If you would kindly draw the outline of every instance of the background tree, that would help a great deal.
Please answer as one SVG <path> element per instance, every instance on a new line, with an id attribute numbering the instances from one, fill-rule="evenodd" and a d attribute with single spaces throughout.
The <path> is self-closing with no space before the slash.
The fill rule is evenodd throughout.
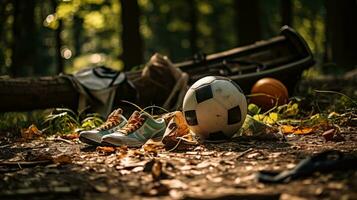
<path id="1" fill-rule="evenodd" d="M 292 26 L 293 22 L 293 5 L 291 0 L 280 0 L 280 9 L 282 21 L 281 25 L 283 26 L 284 25 Z"/>
<path id="2" fill-rule="evenodd" d="M 62 56 L 61 47 L 62 49 L 62 42 L 61 33 L 63 29 L 63 21 L 62 19 L 58 19 L 57 28 L 56 26 L 55 33 L 55 42 L 56 66 L 56 71 L 57 73 L 61 73 L 64 72 L 64 64 Z M 58 4 L 57 0 L 52 0 L 52 2 L 53 10 L 55 11 L 58 5 Z M 73 42 L 76 44 L 77 42 L 78 41 Z M 76 30 L 75 28 L 74 30 Z"/>
<path id="3" fill-rule="evenodd" d="M 258 40 L 270 38 L 278 34 L 281 25 L 289 24 L 302 35 L 312 50 L 319 65 L 322 61 L 325 54 L 325 61 L 337 63 L 341 68 L 355 65 L 354 59 L 356 42 L 354 35 L 356 35 L 356 2 L 352 0 L 341 1 L 331 0 L 271 0 L 267 1 L 253 0 L 193 0 L 177 1 L 155 0 L 151 1 L 145 0 L 72 0 L 68 1 L 48 0 L 39 1 L 35 0 L 1 0 L 0 5 L 0 75 L 11 74 L 18 76 L 35 75 L 39 76 L 56 74 L 60 72 L 72 73 L 84 67 L 104 65 L 120 70 L 127 69 L 145 63 L 153 53 L 158 52 L 167 55 L 175 62 L 191 58 L 194 53 L 200 52 L 208 54 L 229 49 L 238 46 L 252 43 Z"/>
<path id="4" fill-rule="evenodd" d="M 188 6 L 189 14 L 190 29 L 190 33 L 189 35 L 190 41 L 191 53 L 192 55 L 198 52 L 197 45 L 197 40 L 198 36 L 197 25 L 197 5 L 196 0 L 186 0 Z"/>
<path id="5" fill-rule="evenodd" d="M 34 19 L 35 13 L 35 0 L 25 0 L 27 1 L 19 0 L 13 0 L 13 27 L 12 31 L 13 35 L 12 48 L 12 57 L 11 72 L 13 76 L 25 76 L 32 75 L 36 57 L 36 52 L 37 48 L 35 37 L 36 32 Z"/>
<path id="6" fill-rule="evenodd" d="M 143 42 L 140 33 L 140 9 L 137 0 L 120 0 L 122 8 L 121 11 L 122 35 L 122 44 L 123 48 L 122 59 L 124 63 L 124 70 L 127 70 L 134 66 L 139 65 L 143 63 Z"/>
<path id="7" fill-rule="evenodd" d="M 342 1 L 332 0 L 326 0 L 327 21 L 327 29 L 326 33 L 328 43 L 328 47 L 326 51 L 328 55 L 328 60 L 336 63 L 340 68 L 343 67 L 350 69 L 356 68 L 357 62 L 356 56 L 357 54 L 357 25 L 357 2 L 354 0 L 346 0 Z"/>
<path id="8" fill-rule="evenodd" d="M 8 5 L 10 4 L 9 0 L 5 0 L 0 2 L 0 75 L 4 73 L 5 73 L 6 69 L 5 68 L 6 63 L 5 62 L 5 56 L 7 47 L 6 34 L 7 23 L 9 15 L 7 9 Z"/>
<path id="9" fill-rule="evenodd" d="M 261 39 L 262 38 L 262 34 L 260 17 L 261 13 L 260 6 L 260 1 L 258 0 L 252 0 L 248 1 L 244 0 L 235 0 L 235 6 L 237 17 L 237 21 L 236 19 L 237 25 L 236 24 L 237 29 L 238 39 L 240 45 L 244 45 L 249 44 Z"/>

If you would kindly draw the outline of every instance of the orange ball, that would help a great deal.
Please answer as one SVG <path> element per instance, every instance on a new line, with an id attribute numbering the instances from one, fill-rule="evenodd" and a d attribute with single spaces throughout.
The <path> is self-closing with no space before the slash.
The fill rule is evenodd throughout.
<path id="1" fill-rule="evenodd" d="M 255 94 L 258 96 L 252 96 L 250 100 L 250 102 L 255 104 L 259 107 L 260 107 L 264 110 L 268 110 L 272 108 L 276 105 L 282 105 L 287 103 L 288 101 L 288 91 L 284 84 L 278 80 L 273 78 L 262 78 L 256 82 L 252 88 L 251 93 L 251 94 Z"/>

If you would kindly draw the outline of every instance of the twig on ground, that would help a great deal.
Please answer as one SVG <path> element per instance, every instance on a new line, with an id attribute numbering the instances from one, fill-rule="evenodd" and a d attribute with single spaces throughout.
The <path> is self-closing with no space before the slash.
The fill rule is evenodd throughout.
<path id="1" fill-rule="evenodd" d="M 60 141 L 64 142 L 68 144 L 74 144 L 72 141 L 68 140 L 58 137 L 54 138 L 50 138 L 46 140 L 55 141 Z"/>
<path id="2" fill-rule="evenodd" d="M 20 168 L 23 167 L 29 167 L 37 165 L 45 164 L 49 164 L 53 162 L 50 160 L 41 160 L 39 161 L 8 161 L 0 162 L 0 167 L 1 165 L 10 166 L 16 166 Z"/>
<path id="3" fill-rule="evenodd" d="M 250 148 L 244 151 L 240 154 L 238 155 L 236 159 L 238 159 L 244 156 L 248 153 L 254 150 L 253 148 Z"/>

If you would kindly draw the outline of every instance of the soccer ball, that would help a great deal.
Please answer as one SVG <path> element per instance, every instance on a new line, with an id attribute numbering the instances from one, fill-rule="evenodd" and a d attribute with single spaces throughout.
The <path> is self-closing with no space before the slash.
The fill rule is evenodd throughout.
<path id="1" fill-rule="evenodd" d="M 228 78 L 217 76 L 207 76 L 197 81 L 190 87 L 185 96 L 183 102 L 183 112 L 189 128 L 203 140 L 215 141 L 220 140 L 226 140 L 232 137 L 237 132 L 244 122 L 247 112 L 247 104 L 246 99 L 240 87 L 234 82 Z"/>

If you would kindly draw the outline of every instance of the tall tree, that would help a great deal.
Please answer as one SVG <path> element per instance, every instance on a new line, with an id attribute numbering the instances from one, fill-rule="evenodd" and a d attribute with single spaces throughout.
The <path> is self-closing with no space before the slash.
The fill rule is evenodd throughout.
<path id="1" fill-rule="evenodd" d="M 327 0 L 326 3 L 327 19 L 326 17 L 327 27 L 327 31 L 326 31 L 328 43 L 328 47 L 327 51 L 330 52 L 329 57 L 329 61 L 335 62 L 338 66 L 348 68 L 346 69 L 351 69 L 357 65 L 357 61 L 356 57 L 357 53 L 357 25 L 356 27 L 357 19 L 357 2 L 354 0 L 346 0 L 342 1 L 332 0 Z"/>
<path id="2" fill-rule="evenodd" d="M 236 21 L 237 23 L 236 25 L 238 41 L 240 45 L 244 45 L 249 44 L 261 39 L 262 37 L 262 33 L 260 17 L 261 13 L 260 2 L 259 0 L 235 0 L 235 7 L 237 19 Z"/>
<path id="3" fill-rule="evenodd" d="M 189 15 L 190 29 L 189 36 L 190 40 L 191 54 L 193 55 L 198 52 L 197 45 L 197 39 L 198 35 L 197 26 L 197 2 L 194 0 L 187 0 L 187 2 L 189 9 Z"/>
<path id="4" fill-rule="evenodd" d="M 286 25 L 291 26 L 293 22 L 293 5 L 291 0 L 280 0 L 280 10 L 282 22 L 281 26 Z"/>
<path id="5" fill-rule="evenodd" d="M 61 34 L 63 27 L 63 21 L 61 18 L 58 22 L 58 26 L 55 32 L 56 48 L 56 53 L 57 69 L 57 73 L 61 73 L 64 72 L 64 64 L 61 51 L 62 43 Z"/>
<path id="6" fill-rule="evenodd" d="M 63 21 L 64 20 L 60 19 L 58 21 L 58 26 L 55 31 L 55 45 L 56 53 L 55 55 L 57 67 L 56 65 L 56 69 L 57 68 L 56 72 L 59 73 L 65 72 L 64 71 L 64 64 L 61 51 L 62 45 L 62 41 L 61 34 L 63 27 Z M 52 1 L 53 10 L 56 10 L 58 5 L 58 1 L 56 0 L 52 0 Z"/>
<path id="7" fill-rule="evenodd" d="M 5 72 L 5 67 L 4 69 L 5 63 L 5 56 L 4 52 L 6 48 L 6 40 L 5 33 L 4 35 L 6 25 L 7 17 L 6 8 L 9 2 L 8 0 L 5 0 L 0 2 L 0 74 L 1 74 Z"/>
<path id="8" fill-rule="evenodd" d="M 36 0 L 13 0 L 13 30 L 12 55 L 11 59 L 12 63 L 11 68 L 11 72 L 13 76 L 27 76 L 33 74 L 33 68 L 35 63 L 36 55 L 35 28 L 34 13 Z"/>
<path id="9" fill-rule="evenodd" d="M 81 51 L 82 39 L 83 23 L 83 19 L 78 16 L 79 15 L 74 15 L 73 20 L 73 32 L 74 50 L 74 55 L 76 56 L 80 55 Z"/>
<path id="10" fill-rule="evenodd" d="M 121 15 L 122 31 L 122 35 L 121 39 L 123 48 L 122 59 L 124 63 L 124 70 L 129 70 L 130 68 L 143 63 L 143 43 L 139 28 L 140 24 L 140 9 L 137 0 L 120 0 L 121 4 Z"/>

